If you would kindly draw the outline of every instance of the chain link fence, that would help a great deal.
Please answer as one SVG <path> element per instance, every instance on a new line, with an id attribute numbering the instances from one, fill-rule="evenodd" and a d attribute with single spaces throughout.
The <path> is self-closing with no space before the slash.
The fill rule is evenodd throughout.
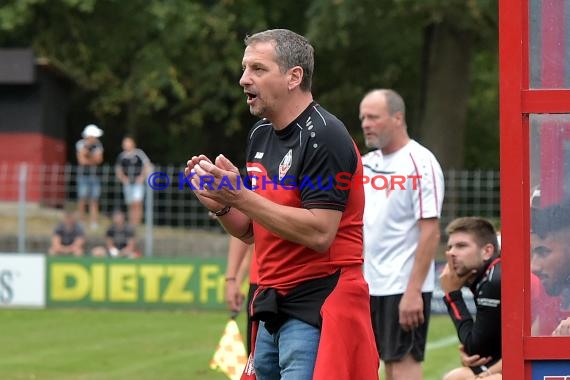
<path id="1" fill-rule="evenodd" d="M 441 221 L 444 228 L 449 222 L 455 218 L 463 216 L 478 216 L 487 218 L 493 221 L 498 227 L 500 219 L 500 180 L 499 171 L 481 170 L 475 170 L 471 171 L 463 170 L 451 170 L 444 172 L 445 182 L 445 193 Z"/>
<path id="2" fill-rule="evenodd" d="M 0 236 L 17 236 L 17 251 L 26 251 L 26 240 L 29 235 L 26 230 L 26 220 L 38 210 L 52 210 L 73 209 L 77 201 L 77 165 L 43 165 L 0 163 L 0 211 L 12 210 L 11 214 L 18 220 L 17 226 L 9 231 L 0 229 Z M 191 244 L 195 244 L 175 234 L 161 242 L 153 242 L 154 233 L 156 229 L 165 228 L 183 231 L 220 232 L 220 226 L 208 216 L 208 212 L 195 197 L 184 179 L 183 166 L 165 165 L 154 167 L 150 178 L 155 190 L 146 185 L 145 206 L 145 225 L 141 235 L 144 239 L 145 253 L 150 255 L 163 249 L 174 251 L 189 250 Z M 500 202 L 499 171 L 471 170 L 450 170 L 445 173 L 445 194 L 441 224 L 443 228 L 453 219 L 459 216 L 476 215 L 492 219 L 497 225 L 500 217 Z M 104 165 L 99 168 L 102 190 L 99 202 L 101 217 L 108 218 L 116 210 L 127 211 L 123 196 L 121 183 L 116 179 L 113 166 Z M 2 218 L 11 213 L 3 212 Z"/>

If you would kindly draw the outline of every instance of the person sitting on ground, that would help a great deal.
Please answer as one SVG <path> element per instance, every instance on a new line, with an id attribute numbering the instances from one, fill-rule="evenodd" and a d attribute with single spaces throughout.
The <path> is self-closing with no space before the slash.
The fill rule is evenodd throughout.
<path id="1" fill-rule="evenodd" d="M 75 212 L 67 211 L 64 215 L 62 222 L 58 224 L 53 233 L 49 250 L 49 255 L 55 256 L 58 255 L 65 255 L 82 256 L 84 251 L 85 237 L 84 230 L 78 220 Z"/>
<path id="2" fill-rule="evenodd" d="M 117 210 L 113 215 L 111 224 L 106 233 L 106 247 L 97 247 L 92 250 L 92 255 L 96 257 L 104 257 L 108 256 L 115 257 L 125 257 L 132 258 L 140 256 L 136 250 L 135 228 L 131 225 L 126 223 L 125 213 Z"/>

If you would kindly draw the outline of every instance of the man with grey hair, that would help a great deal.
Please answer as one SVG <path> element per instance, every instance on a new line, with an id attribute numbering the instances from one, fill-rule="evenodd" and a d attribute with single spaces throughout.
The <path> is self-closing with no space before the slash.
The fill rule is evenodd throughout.
<path id="1" fill-rule="evenodd" d="M 243 180 L 246 186 L 239 186 L 239 170 L 221 154 L 212 162 L 204 155 L 194 156 L 187 164 L 186 174 L 190 176 L 198 199 L 214 213 L 227 231 L 247 243 L 255 243 L 259 287 L 254 296 L 249 311 L 259 325 L 251 356 L 242 378 L 310 380 L 315 379 L 352 379 L 377 380 L 379 362 L 371 326 L 368 289 L 362 273 L 362 215 L 365 200 L 361 180 L 341 187 L 336 179 L 339 174 L 362 179 L 362 164 L 355 144 L 342 122 L 314 101 L 311 91 L 311 77 L 314 65 L 313 48 L 304 37 L 285 29 L 263 31 L 248 37 L 242 63 L 243 73 L 240 80 L 251 113 L 262 118 L 249 132 L 246 153 L 247 177 Z M 332 183 L 324 189 L 323 182 Z"/>
<path id="2" fill-rule="evenodd" d="M 444 182 L 442 171 L 438 162 L 430 151 L 409 137 L 405 117 L 405 105 L 401 96 L 391 89 L 377 89 L 366 94 L 360 104 L 360 120 L 367 148 L 377 149 L 363 156 L 364 175 L 368 179 L 364 185 L 366 204 L 364 214 L 364 273 L 370 288 L 371 300 L 371 317 L 379 353 L 386 366 L 386 379 L 391 380 L 421 379 L 430 310 L 431 297 L 434 286 L 434 258 L 440 239 L 439 219 L 443 202 Z"/>

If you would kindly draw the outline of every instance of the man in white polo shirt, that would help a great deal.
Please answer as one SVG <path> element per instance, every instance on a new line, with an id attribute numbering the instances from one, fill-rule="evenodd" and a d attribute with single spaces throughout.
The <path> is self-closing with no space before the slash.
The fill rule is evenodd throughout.
<path id="1" fill-rule="evenodd" d="M 393 90 L 379 89 L 367 93 L 360 104 L 360 120 L 367 147 L 378 149 L 363 156 L 364 175 L 370 180 L 365 186 L 364 237 L 364 269 L 371 295 L 371 317 L 379 353 L 386 366 L 386 380 L 421 379 L 430 310 L 431 297 L 434 287 L 434 258 L 440 239 L 439 221 L 444 193 L 444 180 L 440 165 L 431 152 L 408 136 L 405 118 L 405 105 L 402 97 Z"/>

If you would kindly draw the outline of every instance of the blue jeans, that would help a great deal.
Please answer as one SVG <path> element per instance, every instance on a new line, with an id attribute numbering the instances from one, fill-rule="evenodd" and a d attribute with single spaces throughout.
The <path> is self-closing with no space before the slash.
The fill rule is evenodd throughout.
<path id="1" fill-rule="evenodd" d="M 320 337 L 320 330 L 315 327 L 296 319 L 290 319 L 282 325 L 278 332 L 272 335 L 265 329 L 264 323 L 260 321 L 255 347 L 254 364 L 257 380 L 312 380 Z"/>
<path id="2" fill-rule="evenodd" d="M 77 179 L 77 184 L 78 188 L 77 191 L 79 199 L 84 199 L 99 200 L 101 193 L 101 182 L 99 178 L 95 175 L 79 175 Z"/>

